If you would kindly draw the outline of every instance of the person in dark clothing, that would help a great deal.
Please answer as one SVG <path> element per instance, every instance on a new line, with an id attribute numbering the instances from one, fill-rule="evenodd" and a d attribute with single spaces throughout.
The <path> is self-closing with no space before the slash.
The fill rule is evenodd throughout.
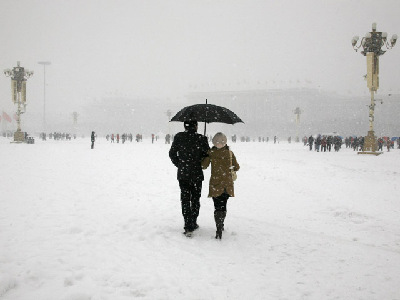
<path id="1" fill-rule="evenodd" d="M 177 173 L 177 177 L 181 191 L 181 203 L 182 213 L 184 220 L 184 232 L 187 236 L 191 236 L 191 233 L 199 227 L 197 223 L 197 218 L 199 214 L 200 206 L 200 201 L 202 186 L 202 182 L 204 178 L 203 172 L 201 164 L 203 158 L 207 156 L 210 148 L 206 137 L 197 133 L 198 126 L 197 121 L 185 121 L 184 124 L 185 131 L 177 133 L 175 136 L 169 152 L 169 156 L 173 164 L 178 168 Z"/>
<path id="2" fill-rule="evenodd" d="M 318 135 L 315 141 L 315 149 L 318 153 L 320 148 L 322 137 L 321 139 L 321 135 Z"/>
<path id="3" fill-rule="evenodd" d="M 314 141 L 314 138 L 311 134 L 309 138 L 308 137 L 308 141 L 310 152 L 312 149 Z"/>
<path id="4" fill-rule="evenodd" d="M 92 130 L 91 137 L 91 149 L 94 149 L 95 136 L 95 132 L 93 131 Z"/>
<path id="5" fill-rule="evenodd" d="M 328 136 L 327 139 L 327 149 L 330 153 L 331 152 L 331 148 L 333 143 L 333 136 Z"/>
<path id="6" fill-rule="evenodd" d="M 327 141 L 326 136 L 323 136 L 321 140 L 321 152 L 324 151 L 322 152 L 326 152 L 327 146 Z"/>
<path id="7" fill-rule="evenodd" d="M 384 142 L 383 138 L 379 138 L 378 141 L 378 151 L 383 151 L 383 148 L 382 150 Z"/>

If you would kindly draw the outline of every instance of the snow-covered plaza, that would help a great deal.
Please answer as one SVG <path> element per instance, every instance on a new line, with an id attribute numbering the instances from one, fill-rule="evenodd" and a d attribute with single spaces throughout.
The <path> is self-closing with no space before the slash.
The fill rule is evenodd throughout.
<path id="1" fill-rule="evenodd" d="M 352 150 L 343 148 L 338 152 L 317 153 L 298 143 L 230 143 L 241 167 L 235 185 L 236 197 L 229 199 L 223 240 L 215 240 L 212 199 L 207 198 L 209 170 L 205 171 L 199 221 L 200 228 L 190 240 L 182 234 L 183 220 L 180 209 L 180 193 L 175 169 L 168 157 L 169 145 L 160 140 L 153 144 L 147 138 L 141 143 L 112 144 L 100 137 L 91 151 L 89 138 L 69 141 L 38 141 L 34 144 L 12 144 L 8 139 L 0 138 L 0 150 L 2 178 L 0 182 L 0 298 L 4 300 L 38 299 L 42 300 L 189 299 L 364 299 L 400 299 L 400 204 L 399 200 L 400 178 L 400 150 L 395 149 L 378 156 L 358 155 Z"/>

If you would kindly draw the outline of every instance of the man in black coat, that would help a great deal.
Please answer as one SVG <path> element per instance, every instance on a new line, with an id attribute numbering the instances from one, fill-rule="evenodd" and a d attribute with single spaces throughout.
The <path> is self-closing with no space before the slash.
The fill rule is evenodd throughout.
<path id="1" fill-rule="evenodd" d="M 185 121 L 184 123 L 185 131 L 175 135 L 171 148 L 169 152 L 169 156 L 173 164 L 178 168 L 177 173 L 177 177 L 181 191 L 181 201 L 182 213 L 185 223 L 184 228 L 186 236 L 198 228 L 197 222 L 197 218 L 199 214 L 202 183 L 204 179 L 203 171 L 201 165 L 202 159 L 207 156 L 208 151 L 210 148 L 206 137 L 197 133 L 198 125 L 197 121 Z"/>

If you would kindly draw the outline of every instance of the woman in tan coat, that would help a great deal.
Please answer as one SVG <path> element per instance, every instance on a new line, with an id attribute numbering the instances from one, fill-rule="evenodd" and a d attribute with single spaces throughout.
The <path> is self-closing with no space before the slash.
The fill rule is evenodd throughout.
<path id="1" fill-rule="evenodd" d="M 234 197 L 234 184 L 231 173 L 231 169 L 238 171 L 240 167 L 233 152 L 229 148 L 227 145 L 227 138 L 223 133 L 219 132 L 212 139 L 214 147 L 208 151 L 209 156 L 202 161 L 202 166 L 205 170 L 211 162 L 211 174 L 209 186 L 209 192 L 208 196 L 213 198 L 215 211 L 213 212 L 217 230 L 215 239 L 221 239 L 224 228 L 224 220 L 226 216 L 227 209 L 226 209 L 228 197 Z"/>

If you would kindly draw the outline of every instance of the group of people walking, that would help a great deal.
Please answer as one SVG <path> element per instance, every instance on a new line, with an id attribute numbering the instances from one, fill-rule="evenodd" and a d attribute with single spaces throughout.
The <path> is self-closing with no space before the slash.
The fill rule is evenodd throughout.
<path id="1" fill-rule="evenodd" d="M 343 142 L 342 138 L 339 136 L 324 136 L 318 135 L 315 139 L 312 135 L 307 138 L 306 135 L 303 139 L 304 145 L 308 145 L 311 152 L 314 145 L 314 150 L 319 152 L 321 149 L 321 152 L 331 151 L 332 145 L 334 146 L 335 151 L 339 151 Z M 344 138 L 344 143 L 347 148 L 351 148 L 355 151 L 362 151 L 364 147 L 365 138 L 361 136 L 360 137 L 354 136 Z M 400 149 L 400 138 L 395 137 L 391 139 L 390 137 L 381 137 L 377 139 L 377 143 L 378 151 L 382 151 L 384 146 L 387 148 L 387 151 L 390 151 L 390 149 L 394 149 L 395 139 L 397 142 L 397 148 Z"/>
<path id="2" fill-rule="evenodd" d="M 391 138 L 389 137 L 381 137 L 377 139 L 378 145 L 378 151 L 383 151 L 383 147 L 384 145 L 389 153 L 390 149 L 394 149 L 395 147 L 395 139 L 397 143 L 397 148 L 400 149 L 400 138 L 389 139 Z"/>
<path id="3" fill-rule="evenodd" d="M 347 137 L 345 138 L 345 142 L 346 148 L 351 148 L 355 151 L 361 151 L 363 150 L 365 138 L 361 136 L 359 137 L 353 136 L 355 137 Z M 393 140 L 389 137 L 380 137 L 377 139 L 377 143 L 378 151 L 383 151 L 383 147 L 386 147 L 389 153 L 390 149 L 394 149 L 394 140 Z M 400 150 L 400 139 L 397 138 L 397 145 Z"/>
<path id="4" fill-rule="evenodd" d="M 310 151 L 312 150 L 314 145 L 314 150 L 318 152 L 321 150 L 321 152 L 332 151 L 332 145 L 334 149 L 337 153 L 340 149 L 342 144 L 342 138 L 339 136 L 324 136 L 318 135 L 315 139 L 311 134 L 308 140 L 305 136 L 304 141 L 304 145 L 308 144 L 309 146 Z"/>
<path id="5" fill-rule="evenodd" d="M 200 210 L 200 201 L 202 186 L 204 179 L 203 169 L 207 169 L 211 165 L 211 173 L 208 197 L 213 199 L 214 205 L 214 218 L 216 226 L 216 239 L 221 239 L 227 212 L 227 202 L 230 197 L 234 197 L 234 180 L 231 173 L 238 171 L 240 167 L 233 152 L 229 148 L 225 134 L 219 132 L 211 139 L 214 146 L 210 149 L 206 136 L 197 133 L 198 125 L 197 121 L 193 120 L 184 122 L 185 131 L 177 133 L 175 136 L 169 152 L 169 156 L 172 162 L 177 168 L 177 177 L 181 192 L 180 196 L 182 213 L 184 221 L 184 233 L 187 237 L 191 237 L 193 232 L 199 228 L 197 221 Z"/>
<path id="6" fill-rule="evenodd" d="M 126 134 L 128 133 L 125 133 L 121 135 L 117 133 L 118 134 L 113 134 L 107 134 L 106 136 L 106 140 L 111 142 L 112 143 L 117 142 L 115 143 L 119 143 L 121 139 L 122 143 L 125 143 L 125 141 L 129 141 L 131 142 L 133 141 L 133 137 L 132 133 Z M 136 142 L 141 142 L 143 139 L 142 135 L 140 134 L 136 134 L 135 139 Z M 151 137 L 154 139 L 154 136 Z"/>

